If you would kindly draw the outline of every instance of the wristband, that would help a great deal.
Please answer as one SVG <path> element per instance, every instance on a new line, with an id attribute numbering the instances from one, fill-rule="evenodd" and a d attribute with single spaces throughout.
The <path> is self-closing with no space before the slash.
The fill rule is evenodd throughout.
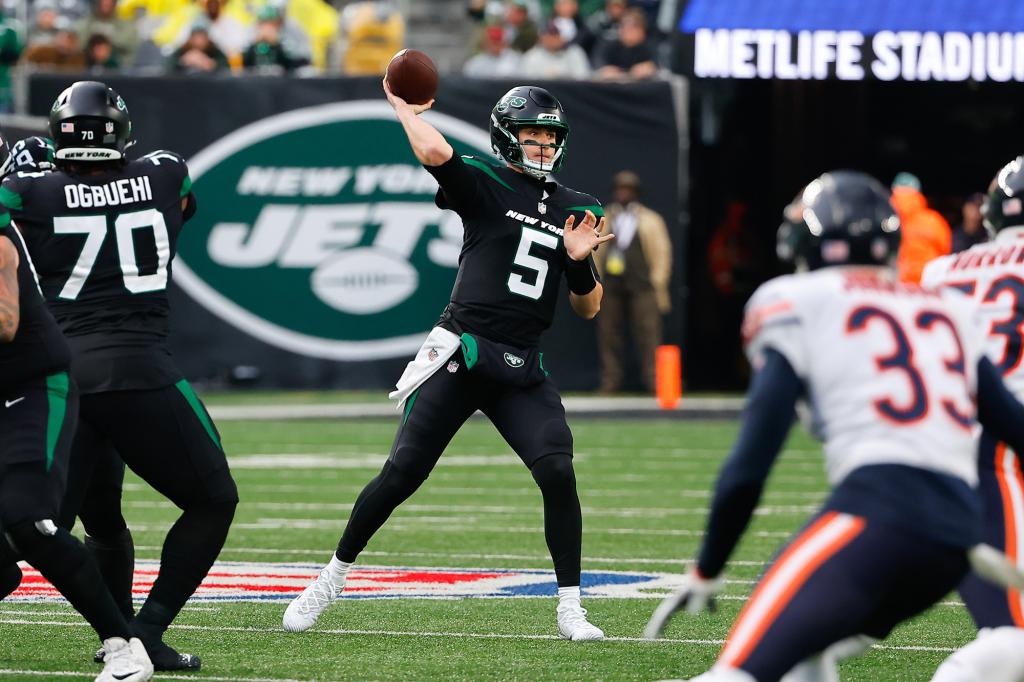
<path id="1" fill-rule="evenodd" d="M 590 263 L 590 258 L 580 261 L 576 261 L 567 256 L 566 277 L 570 292 L 582 296 L 590 293 L 597 286 L 597 281 Z"/>

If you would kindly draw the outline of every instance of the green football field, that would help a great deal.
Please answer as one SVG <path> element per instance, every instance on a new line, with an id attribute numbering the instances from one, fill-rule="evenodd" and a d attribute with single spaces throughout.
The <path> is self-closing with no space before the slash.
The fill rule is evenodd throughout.
<path id="1" fill-rule="evenodd" d="M 653 595 L 584 599 L 593 622 L 606 630 L 607 642 L 570 643 L 557 638 L 554 597 L 343 599 L 334 604 L 313 631 L 289 635 L 279 629 L 285 602 L 192 601 L 167 636 L 169 644 L 203 656 L 203 671 L 193 675 L 158 674 L 156 679 L 235 680 L 645 680 L 694 676 L 710 667 L 731 624 L 767 560 L 823 499 L 826 489 L 819 446 L 796 430 L 770 481 L 758 513 L 728 568 L 726 588 L 717 613 L 675 619 L 664 642 L 640 641 L 641 630 L 657 602 Z M 636 574 L 679 574 L 697 550 L 714 477 L 737 429 L 733 422 L 574 420 L 577 478 L 584 514 L 584 571 Z M 312 575 L 333 551 L 353 499 L 384 462 L 397 420 L 224 422 L 219 425 L 242 498 L 222 559 L 235 572 L 274 573 L 276 563 Z M 527 471 L 484 419 L 474 419 L 459 433 L 428 482 L 392 518 L 361 557 L 360 566 L 449 569 L 549 569 L 539 493 Z M 75 679 L 97 674 L 99 667 L 90 662 L 98 641 L 76 613 L 60 601 L 0 603 L 0 679 Z M 844 681 L 927 680 L 947 653 L 974 637 L 971 621 L 955 596 L 897 630 L 883 646 L 841 668 Z M 140 560 L 157 560 L 162 539 L 177 510 L 130 474 L 124 504 Z"/>

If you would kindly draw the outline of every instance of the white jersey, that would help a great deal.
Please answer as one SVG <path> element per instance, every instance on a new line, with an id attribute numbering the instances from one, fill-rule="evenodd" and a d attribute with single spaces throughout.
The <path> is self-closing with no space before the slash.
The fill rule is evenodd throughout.
<path id="1" fill-rule="evenodd" d="M 976 486 L 975 401 L 977 364 L 983 351 L 970 300 L 955 292 L 929 290 L 895 281 L 895 274 L 884 268 L 850 266 L 775 278 L 759 287 L 747 305 L 743 331 L 749 357 L 756 368 L 765 349 L 774 349 L 786 358 L 804 385 L 814 434 L 824 441 L 827 475 L 833 487 L 861 465 L 902 464 L 952 475 Z"/>
<path id="2" fill-rule="evenodd" d="M 922 286 L 932 288 L 944 286 L 958 289 L 969 295 L 978 307 L 978 316 L 982 332 L 986 334 L 985 347 L 987 355 L 1003 375 L 1004 382 L 1019 400 L 1024 400 L 1024 368 L 1021 361 L 1024 354 L 1024 340 L 1022 334 L 1024 323 L 1024 228 L 1011 228 L 999 232 L 995 241 L 976 245 L 962 252 L 933 260 L 926 266 L 922 278 Z"/>

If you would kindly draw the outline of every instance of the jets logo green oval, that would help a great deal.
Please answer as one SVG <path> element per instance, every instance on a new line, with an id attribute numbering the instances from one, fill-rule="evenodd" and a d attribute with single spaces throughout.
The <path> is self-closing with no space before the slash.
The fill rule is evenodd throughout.
<path id="1" fill-rule="evenodd" d="M 463 231 L 459 217 L 434 206 L 437 183 L 418 163 L 390 106 L 384 101 L 358 101 L 300 109 L 257 121 L 217 141 L 188 161 L 200 209 L 181 234 L 173 276 L 187 293 L 222 319 L 261 340 L 296 353 L 339 360 L 371 360 L 414 353 L 448 300 L 457 269 Z M 433 112 L 422 115 L 443 133 L 459 154 L 490 154 L 489 133 L 460 120 Z"/>

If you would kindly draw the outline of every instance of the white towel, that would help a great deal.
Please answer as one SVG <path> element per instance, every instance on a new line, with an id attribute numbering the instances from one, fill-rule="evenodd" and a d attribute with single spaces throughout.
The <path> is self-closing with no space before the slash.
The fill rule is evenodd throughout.
<path id="1" fill-rule="evenodd" d="M 401 410 L 407 398 L 435 372 L 443 366 L 448 360 L 460 347 L 460 337 L 441 327 L 435 327 L 428 336 L 414 358 L 406 367 L 396 386 L 396 390 L 388 394 L 389 398 L 398 401 L 397 409 Z"/>

